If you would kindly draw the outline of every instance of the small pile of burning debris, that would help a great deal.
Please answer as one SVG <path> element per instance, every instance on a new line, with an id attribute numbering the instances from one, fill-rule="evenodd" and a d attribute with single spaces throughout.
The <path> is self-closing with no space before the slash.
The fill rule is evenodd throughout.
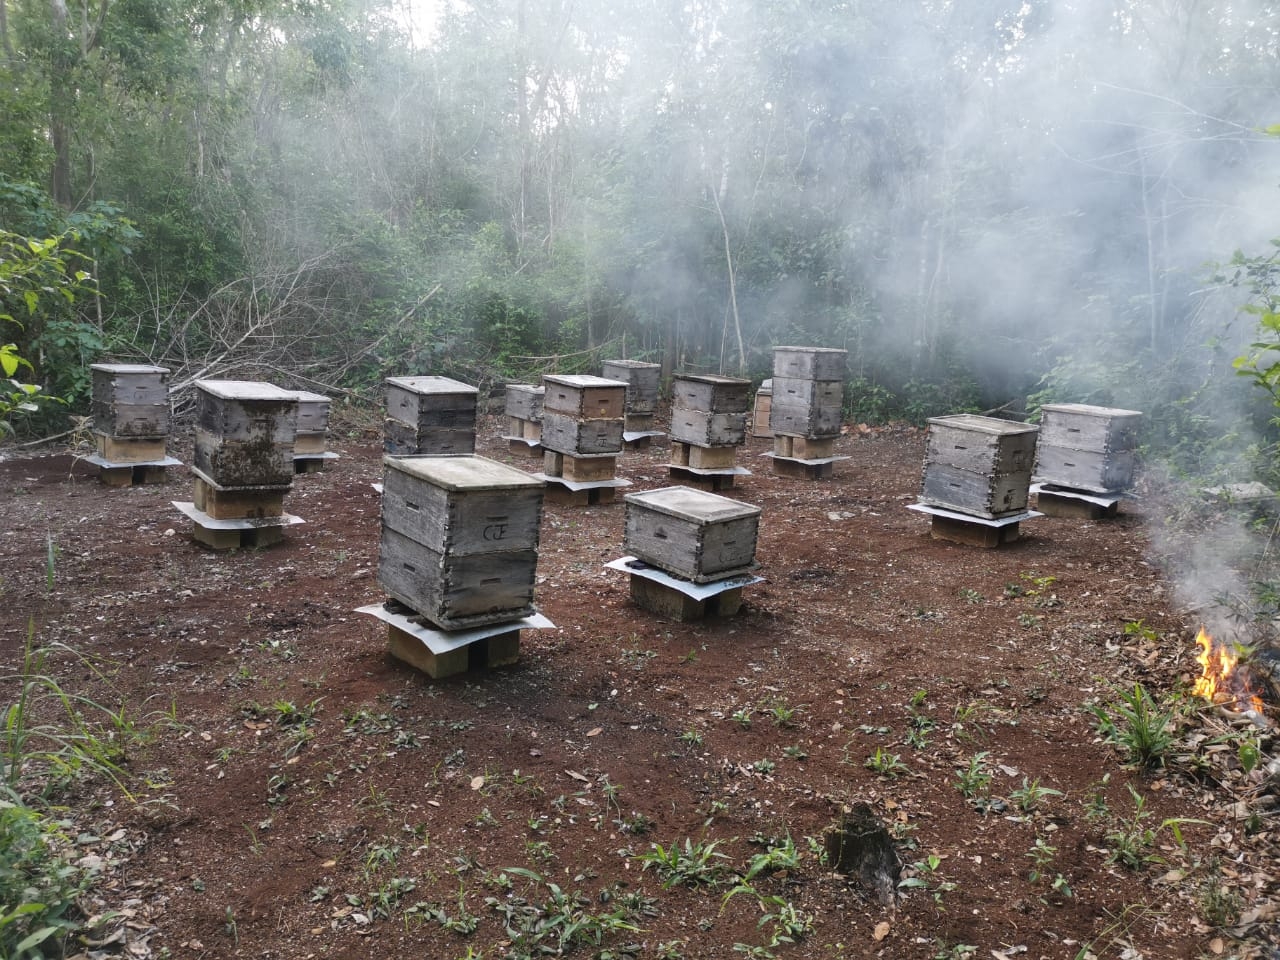
<path id="1" fill-rule="evenodd" d="M 1260 725 L 1268 725 L 1268 707 L 1280 702 L 1280 694 L 1274 685 L 1280 663 L 1280 655 L 1268 652 L 1254 654 L 1246 663 L 1244 650 L 1236 645 L 1218 640 L 1201 627 L 1195 639 L 1199 649 L 1196 658 L 1202 668 L 1202 675 L 1194 682 L 1193 694 L 1232 713 L 1245 714 Z"/>

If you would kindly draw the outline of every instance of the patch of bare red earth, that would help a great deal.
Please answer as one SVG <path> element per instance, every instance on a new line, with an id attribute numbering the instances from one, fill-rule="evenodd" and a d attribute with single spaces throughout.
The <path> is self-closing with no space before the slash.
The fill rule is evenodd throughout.
<path id="1" fill-rule="evenodd" d="M 741 614 L 724 620 L 677 624 L 634 607 L 625 577 L 602 567 L 622 554 L 623 505 L 545 508 L 537 602 L 556 628 L 524 632 L 517 666 L 433 682 L 387 656 L 384 626 L 352 610 L 384 599 L 376 580 L 381 456 L 375 439 L 334 444 L 342 457 L 321 474 L 298 476 L 285 508 L 306 520 L 275 547 L 218 554 L 198 547 L 170 501 L 190 498 L 190 474 L 175 468 L 167 484 L 118 490 L 99 486 L 89 466 L 63 455 L 0 462 L 5 664 L 15 665 L 30 623 L 37 641 L 63 643 L 96 661 L 109 685 L 72 657 L 59 658 L 68 684 L 125 707 L 152 736 L 129 747 L 134 803 L 102 790 L 75 798 L 82 818 L 125 833 L 100 906 L 129 905 L 143 950 L 180 957 L 352 957 L 411 958 L 504 957 L 509 938 L 486 897 L 507 897 L 492 881 L 506 867 L 526 867 L 601 910 L 628 893 L 654 898 L 637 931 L 608 939 L 652 958 L 674 941 L 685 958 L 735 957 L 734 943 L 767 943 L 756 898 L 662 884 L 629 853 L 712 840 L 740 873 L 765 838 L 792 837 L 804 855 L 800 869 L 754 882 L 814 918 L 814 931 L 779 957 L 920 957 L 967 943 L 986 956 L 1070 957 L 1090 941 L 1099 956 L 1193 957 L 1211 940 L 1184 888 L 1159 882 L 1164 865 L 1133 871 L 1108 862 L 1105 829 L 1132 812 L 1130 782 L 1147 795 L 1154 818 L 1205 816 L 1189 790 L 1121 768 L 1113 751 L 1099 741 L 1082 704 L 1120 676 L 1168 689 L 1189 660 L 1176 648 L 1139 663 L 1121 628 L 1131 620 L 1182 638 L 1158 572 L 1146 563 L 1142 505 L 1126 504 L 1119 518 L 1096 523 L 1045 518 L 1024 523 L 1021 541 L 990 551 L 931 540 L 927 519 L 905 509 L 917 492 L 924 435 L 907 427 L 842 436 L 833 479 L 810 482 L 773 477 L 764 440 L 751 440 L 738 459 L 754 472 L 727 494 L 763 508 L 757 557 L 764 583 L 747 589 Z M 941 860 L 891 908 L 825 869 L 810 850 L 847 804 L 865 800 L 897 835 L 904 862 Z M 1060 792 L 1026 815 L 1013 804 L 983 814 L 956 789 L 957 772 L 985 751 L 994 794 L 1005 799 L 1026 780 Z M 639 490 L 669 485 L 665 446 L 624 455 L 619 470 Z M 463 936 L 410 907 L 419 902 L 480 918 L 475 931 Z M 537 471 L 540 462 L 510 457 L 494 422 L 486 423 L 478 452 Z M 902 775 L 883 777 L 863 764 L 878 750 L 901 757 Z M 1029 879 L 1037 837 L 1057 851 L 1038 882 Z M 1188 824 L 1186 841 L 1203 848 L 1220 828 Z M 514 893 L 543 900 L 547 890 L 515 876 Z M 1106 823 L 1085 816 L 1103 802 L 1112 810 Z M 53 588 L 47 586 L 47 543 L 54 545 Z M 914 726 L 924 745 L 903 742 Z M 1050 888 L 1058 875 L 1073 895 Z"/>

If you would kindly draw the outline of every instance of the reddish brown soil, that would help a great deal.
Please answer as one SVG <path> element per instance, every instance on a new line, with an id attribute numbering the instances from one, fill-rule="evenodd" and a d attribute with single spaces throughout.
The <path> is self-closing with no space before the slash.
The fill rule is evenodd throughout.
<path id="1" fill-rule="evenodd" d="M 433 682 L 387 656 L 385 627 L 353 609 L 383 599 L 376 577 L 381 457 L 373 440 L 334 443 L 342 458 L 323 474 L 299 476 L 285 507 L 306 520 L 275 547 L 218 554 L 196 546 L 171 501 L 190 499 L 190 474 L 175 468 L 164 486 L 106 489 L 88 465 L 63 455 L 0 462 L 5 667 L 16 665 L 30 622 L 37 642 L 65 644 L 94 662 L 54 655 L 62 683 L 125 710 L 145 738 L 125 741 L 133 802 L 102 787 L 78 786 L 68 799 L 78 823 L 106 839 L 93 850 L 115 863 L 91 910 L 129 909 L 112 950 L 131 942 L 134 956 L 493 958 L 523 955 L 493 904 L 547 903 L 552 888 L 504 868 L 530 869 L 598 915 L 624 906 L 636 928 L 572 950 L 574 956 L 726 958 L 770 940 L 759 899 L 719 887 L 664 886 L 636 855 L 715 840 L 727 876 L 788 835 L 803 855 L 797 868 L 752 879 L 757 891 L 813 916 L 813 931 L 778 957 L 860 957 L 1007 956 L 1189 957 L 1242 947 L 1204 916 L 1205 861 L 1220 856 L 1244 910 L 1270 897 L 1270 881 L 1254 881 L 1245 828 L 1228 816 L 1234 798 L 1180 773 L 1137 773 L 1100 739 L 1085 704 L 1140 680 L 1160 695 L 1178 688 L 1194 665 L 1188 649 L 1194 626 L 1173 616 L 1159 570 L 1149 563 L 1141 504 L 1103 522 L 1043 518 L 1023 524 L 1024 539 L 993 551 L 931 540 L 928 520 L 913 512 L 923 434 L 903 427 L 841 437 L 833 480 L 809 482 L 773 477 L 763 440 L 751 440 L 738 461 L 755 471 L 728 494 L 763 508 L 757 559 L 765 582 L 746 590 L 743 611 L 723 621 L 663 621 L 631 604 L 625 577 L 602 566 L 621 554 L 623 504 L 545 509 L 537 602 L 556 628 L 525 633 L 517 666 Z M 865 800 L 896 833 L 902 861 L 927 865 L 891 907 L 826 869 L 810 849 L 846 805 Z M 1108 833 L 1134 817 L 1130 786 L 1146 797 L 1151 829 L 1172 816 L 1215 820 L 1182 827 L 1183 851 L 1171 829 L 1157 830 L 1146 866 L 1113 864 Z M 640 490 L 669 485 L 666 446 L 624 456 L 620 471 Z M 982 752 L 993 775 L 987 812 L 956 789 L 957 772 Z M 1026 779 L 1059 792 L 1026 814 L 1011 797 Z M 536 470 L 537 461 L 514 461 L 487 420 L 479 452 Z M 900 757 L 901 775 L 881 776 L 864 764 L 878 750 Z M 1029 878 L 1037 837 L 1057 851 L 1037 881 Z M 479 920 L 470 934 L 441 925 L 468 913 Z M 1124 624 L 1142 620 L 1161 640 L 1125 634 Z M 47 541 L 55 547 L 52 590 L 47 584 Z M 913 715 L 926 743 L 908 746 Z"/>

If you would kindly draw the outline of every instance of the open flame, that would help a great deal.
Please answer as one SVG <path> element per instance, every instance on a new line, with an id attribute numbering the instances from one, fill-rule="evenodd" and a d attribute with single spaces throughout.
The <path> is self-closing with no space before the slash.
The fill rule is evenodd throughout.
<path id="1" fill-rule="evenodd" d="M 1261 715 L 1264 711 L 1264 702 L 1251 688 L 1247 667 L 1241 664 L 1238 651 L 1230 645 L 1214 639 L 1202 626 L 1194 640 L 1201 649 L 1196 658 L 1202 668 L 1202 675 L 1196 680 L 1192 693 L 1212 703 L 1221 703 L 1235 710 L 1252 710 Z"/>

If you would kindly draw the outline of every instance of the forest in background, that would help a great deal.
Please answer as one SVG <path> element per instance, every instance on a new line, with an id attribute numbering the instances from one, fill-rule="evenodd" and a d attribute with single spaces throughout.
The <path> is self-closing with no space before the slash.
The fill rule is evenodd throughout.
<path id="1" fill-rule="evenodd" d="M 415 11 L 394 0 L 0 0 L 0 223 L 9 238 L 58 239 L 34 277 L 0 258 L 0 293 L 18 376 L 69 402 L 11 418 L 30 437 L 85 406 L 89 362 L 111 358 L 169 365 L 179 389 L 202 376 L 255 378 L 375 400 L 385 375 L 440 373 L 483 384 L 584 369 L 612 355 L 661 361 L 666 369 L 768 375 L 772 345 L 792 342 L 849 349 L 848 416 L 867 422 L 1060 399 L 1146 410 L 1150 442 L 1203 473 L 1267 437 L 1271 398 L 1232 371 L 1232 357 L 1275 338 L 1276 230 L 1280 23 L 1274 3 L 1201 0 L 741 0 L 443 0 L 427 36 L 409 29 Z M 1262 346 L 1254 380 L 1266 387 L 1270 352 Z"/>

